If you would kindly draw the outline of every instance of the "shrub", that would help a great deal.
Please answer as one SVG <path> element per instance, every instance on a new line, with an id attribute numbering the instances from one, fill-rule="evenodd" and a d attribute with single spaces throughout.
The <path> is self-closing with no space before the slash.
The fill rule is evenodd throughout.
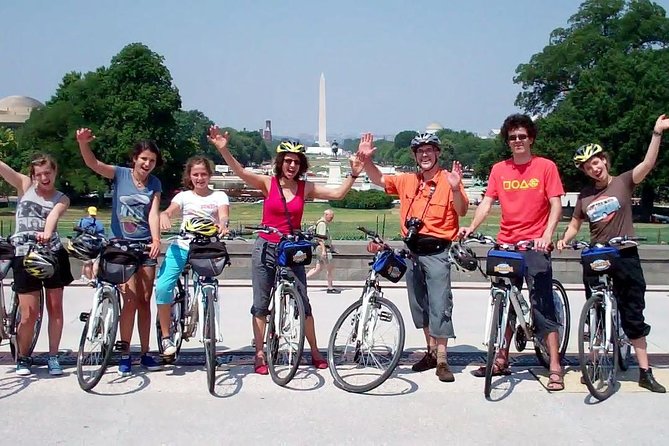
<path id="1" fill-rule="evenodd" d="M 335 208 L 362 209 L 388 209 L 392 207 L 393 198 L 384 192 L 376 190 L 362 191 L 351 190 L 342 200 L 335 201 L 331 199 L 330 205 Z"/>

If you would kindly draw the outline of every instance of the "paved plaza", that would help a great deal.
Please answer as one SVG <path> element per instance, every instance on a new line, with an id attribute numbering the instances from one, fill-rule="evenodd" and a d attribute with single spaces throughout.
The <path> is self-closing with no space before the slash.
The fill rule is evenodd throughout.
<path id="1" fill-rule="evenodd" d="M 269 376 L 254 375 L 249 360 L 251 331 L 250 316 L 251 288 L 243 282 L 222 288 L 224 344 L 220 350 L 230 362 L 217 371 L 216 398 L 207 393 L 205 374 L 198 358 L 201 347 L 195 342 L 185 343 L 186 361 L 159 372 L 146 373 L 135 366 L 136 374 L 127 378 L 117 378 L 114 365 L 90 395 L 78 387 L 73 366 L 66 365 L 64 377 L 49 377 L 45 366 L 37 366 L 31 378 L 15 377 L 6 344 L 0 347 L 0 405 L 7 415 L 0 429 L 3 444 L 134 444 L 146 445 L 179 444 L 249 444 L 260 441 L 276 444 L 517 444 L 664 444 L 669 431 L 666 421 L 669 397 L 650 393 L 636 387 L 637 369 L 625 373 L 619 392 L 603 403 L 594 402 L 580 383 L 575 369 L 566 375 L 566 391 L 552 394 L 545 390 L 545 371 L 537 366 L 531 351 L 517 357 L 511 377 L 495 378 L 491 402 L 483 398 L 483 381 L 469 374 L 483 356 L 482 341 L 487 291 L 478 285 L 456 283 L 454 317 L 457 339 L 449 345 L 456 380 L 453 384 L 440 383 L 432 371 L 416 374 L 409 367 L 424 347 L 423 335 L 412 326 L 404 288 L 387 288 L 385 293 L 402 311 L 407 329 L 405 355 L 395 375 L 379 388 L 366 395 L 349 394 L 335 387 L 329 372 L 304 365 L 287 389 L 276 386 Z M 647 294 L 647 315 L 652 328 L 649 346 L 658 380 L 669 386 L 669 368 L 665 368 L 669 342 L 669 291 L 655 287 Z M 340 295 L 325 294 L 325 286 L 311 286 L 309 290 L 314 310 L 320 350 L 325 349 L 329 333 L 338 315 L 360 294 L 360 287 L 344 287 Z M 81 286 L 66 288 L 63 350 L 76 350 L 82 326 L 77 317 L 88 308 L 92 289 Z M 575 287 L 568 287 L 572 317 L 571 339 L 576 338 L 576 324 L 583 301 L 582 292 Z M 46 320 L 36 351 L 47 351 Z M 569 359 L 573 362 L 577 344 L 570 342 Z M 65 354 L 65 363 L 71 364 L 75 357 Z M 156 347 L 152 331 L 152 349 Z"/>

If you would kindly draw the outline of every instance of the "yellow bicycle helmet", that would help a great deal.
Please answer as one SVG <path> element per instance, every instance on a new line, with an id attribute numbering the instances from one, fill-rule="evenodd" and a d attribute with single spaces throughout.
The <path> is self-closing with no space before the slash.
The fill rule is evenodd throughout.
<path id="1" fill-rule="evenodd" d="M 574 163 L 577 168 L 580 168 L 582 164 L 589 160 L 593 156 L 603 152 L 603 149 L 600 145 L 593 143 L 581 146 L 577 149 L 573 158 Z"/>
<path id="2" fill-rule="evenodd" d="M 32 249 L 24 256 L 23 263 L 26 272 L 36 278 L 42 280 L 47 279 L 53 276 L 55 272 L 57 261 L 53 253 L 47 249 L 40 249 L 38 250 Z"/>
<path id="3" fill-rule="evenodd" d="M 192 233 L 209 237 L 214 235 L 218 232 L 218 228 L 214 222 L 214 221 L 208 218 L 199 217 L 195 217 L 186 221 L 184 228 L 186 232 Z"/>
<path id="4" fill-rule="evenodd" d="M 283 152 L 300 153 L 304 153 L 306 148 L 302 144 L 297 141 L 282 141 L 277 147 L 276 152 L 279 153 Z"/>

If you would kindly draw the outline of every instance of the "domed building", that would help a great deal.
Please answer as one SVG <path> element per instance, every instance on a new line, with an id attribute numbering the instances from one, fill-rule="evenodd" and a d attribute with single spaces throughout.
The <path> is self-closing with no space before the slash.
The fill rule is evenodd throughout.
<path id="1" fill-rule="evenodd" d="M 427 134 L 428 133 L 432 134 L 436 134 L 438 131 L 443 130 L 443 126 L 440 124 L 436 122 L 431 122 L 433 123 L 428 124 L 425 130 Z"/>
<path id="2" fill-rule="evenodd" d="M 4 127 L 13 128 L 21 126 L 30 116 L 33 110 L 45 106 L 39 100 L 25 96 L 9 96 L 4 98 L 0 99 L 0 126 Z"/>

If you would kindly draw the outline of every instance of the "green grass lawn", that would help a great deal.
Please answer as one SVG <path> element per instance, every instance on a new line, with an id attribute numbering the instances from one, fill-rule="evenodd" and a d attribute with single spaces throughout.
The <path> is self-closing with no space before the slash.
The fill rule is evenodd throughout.
<path id="1" fill-rule="evenodd" d="M 330 228 L 333 239 L 363 239 L 362 233 L 355 229 L 359 226 L 385 233 L 387 239 L 399 239 L 400 229 L 399 208 L 383 210 L 334 209 L 335 219 Z M 255 225 L 260 223 L 262 208 L 262 204 L 236 203 L 231 203 L 231 228 L 239 228 L 245 225 Z M 637 223 L 635 227 L 637 235 L 647 237 L 646 244 L 669 243 L 669 225 Z M 71 207 L 59 223 L 59 232 L 64 236 L 71 235 L 74 224 L 82 217 L 86 216 L 86 207 Z M 305 208 L 303 219 L 304 228 L 314 223 L 322 216 L 323 211 L 330 206 L 326 203 L 308 203 Z M 498 232 L 500 216 L 499 208 L 494 208 L 487 220 L 481 227 L 480 231 L 489 235 L 494 235 Z M 6 236 L 12 233 L 14 225 L 14 213 L 5 209 L 0 214 L 0 234 Z M 98 217 L 109 229 L 110 217 L 110 209 L 99 209 Z M 475 207 L 471 206 L 468 215 L 461 220 L 461 227 L 469 224 L 473 216 Z M 579 239 L 588 239 L 587 225 L 584 225 L 579 235 Z M 562 234 L 568 222 L 564 221 L 559 224 L 558 234 Z M 179 222 L 175 221 L 174 228 L 178 227 Z"/>

